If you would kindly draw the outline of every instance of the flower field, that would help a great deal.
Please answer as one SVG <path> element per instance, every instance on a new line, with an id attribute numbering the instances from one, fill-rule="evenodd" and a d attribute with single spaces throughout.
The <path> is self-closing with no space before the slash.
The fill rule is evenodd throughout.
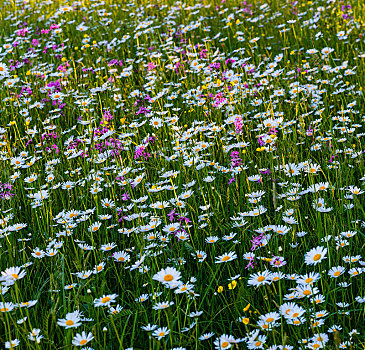
<path id="1" fill-rule="evenodd" d="M 365 349 L 364 162 L 365 4 L 361 1 L 319 0 L 310 1 L 274 0 L 155 0 L 97 0 L 63 1 L 7 0 L 0 5 L 0 347 L 8 349 L 108 349 L 126 350 L 257 349 L 280 350 L 303 349 Z"/>

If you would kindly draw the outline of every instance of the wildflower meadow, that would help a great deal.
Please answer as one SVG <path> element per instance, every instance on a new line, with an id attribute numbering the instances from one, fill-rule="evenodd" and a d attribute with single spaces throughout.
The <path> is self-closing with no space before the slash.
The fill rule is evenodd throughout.
<path id="1" fill-rule="evenodd" d="M 299 349 L 365 349 L 365 238 L 364 88 L 365 84 L 365 2 L 358 0 L 148 0 L 3 0 L 0 5 L 0 348 L 11 349 L 157 350 L 238 349 L 294 350 Z"/>

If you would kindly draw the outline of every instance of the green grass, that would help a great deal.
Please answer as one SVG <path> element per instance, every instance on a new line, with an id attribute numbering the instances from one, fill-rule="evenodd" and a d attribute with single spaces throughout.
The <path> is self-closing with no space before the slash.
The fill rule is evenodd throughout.
<path id="1" fill-rule="evenodd" d="M 84 1 L 76 2 L 3 1 L 0 13 L 0 152 L 1 161 L 0 282 L 0 343 L 7 348 L 32 349 L 72 349 L 78 344 L 90 349 L 365 349 L 364 316 L 365 289 L 363 252 L 364 248 L 364 140 L 364 5 L 359 1 L 269 1 L 185 1 Z"/>

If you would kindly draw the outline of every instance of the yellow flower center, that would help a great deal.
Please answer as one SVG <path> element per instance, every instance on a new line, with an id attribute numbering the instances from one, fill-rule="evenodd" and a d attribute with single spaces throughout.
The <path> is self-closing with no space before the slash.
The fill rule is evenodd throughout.
<path id="1" fill-rule="evenodd" d="M 317 254 L 315 255 L 314 255 L 313 259 L 314 261 L 318 261 L 321 257 L 321 254 Z"/>
<path id="2" fill-rule="evenodd" d="M 173 276 L 170 274 L 168 274 L 164 276 L 164 280 L 168 282 L 173 280 Z"/>

